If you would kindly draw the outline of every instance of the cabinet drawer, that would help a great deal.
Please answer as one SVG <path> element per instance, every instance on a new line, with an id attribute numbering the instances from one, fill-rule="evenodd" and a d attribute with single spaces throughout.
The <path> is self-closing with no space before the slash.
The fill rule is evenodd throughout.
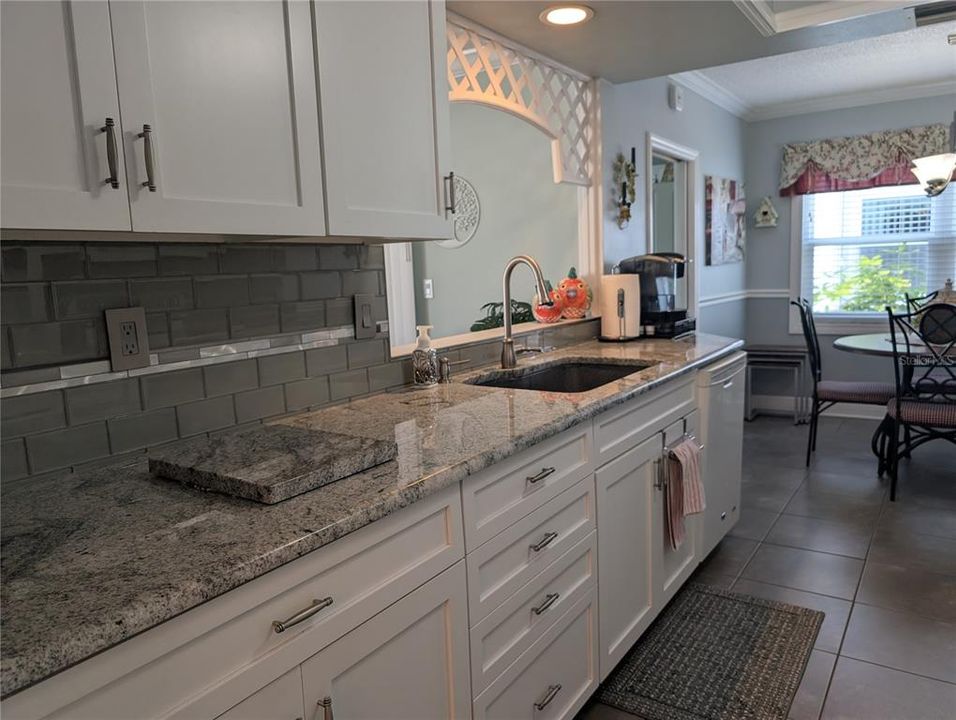
<path id="1" fill-rule="evenodd" d="M 499 463 L 465 480 L 462 489 L 466 550 L 470 552 L 497 535 L 503 530 L 589 474 L 593 468 L 592 457 L 591 423 L 583 423 Z"/>
<path id="2" fill-rule="evenodd" d="M 463 557 L 459 489 L 457 484 L 409 506 L 156 627 L 10 698 L 4 705 L 4 715 L 13 718 L 55 716 L 74 720 L 128 718 L 134 707 L 136 717 L 201 718 L 216 717 L 441 572 Z M 273 628 L 272 621 L 289 619 L 318 599 L 333 598 L 333 603 L 279 634 Z"/>
<path id="3" fill-rule="evenodd" d="M 595 528 L 593 478 L 589 476 L 497 536 L 466 557 L 468 573 L 470 625 L 474 626 L 505 600 Z"/>
<path id="4" fill-rule="evenodd" d="M 503 717 L 512 720 L 562 720 L 573 717 L 597 687 L 597 649 L 596 592 L 593 588 L 474 701 L 474 720 L 496 720 Z"/>
<path id="5" fill-rule="evenodd" d="M 298 666 L 244 700 L 219 717 L 217 720 L 260 720 L 271 717 L 292 719 L 304 717 L 303 708 L 303 695 L 301 670 Z"/>
<path id="6" fill-rule="evenodd" d="M 594 586 L 597 567 L 597 531 L 595 530 L 569 550 L 492 612 L 471 631 L 472 688 L 475 695 L 479 694 L 559 618 Z"/>
<path id="7" fill-rule="evenodd" d="M 594 438 L 596 465 L 600 466 L 639 444 L 665 426 L 687 414 L 696 407 L 693 384 L 695 375 L 691 374 L 623 404 L 619 408 L 608 411 L 594 418 Z"/>

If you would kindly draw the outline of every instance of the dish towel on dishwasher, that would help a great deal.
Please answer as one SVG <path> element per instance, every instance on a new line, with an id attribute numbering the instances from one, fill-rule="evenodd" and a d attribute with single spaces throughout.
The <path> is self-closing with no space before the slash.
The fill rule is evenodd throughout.
<path id="1" fill-rule="evenodd" d="M 673 550 L 679 549 L 686 535 L 684 516 L 702 512 L 705 508 L 704 490 L 700 475 L 699 456 L 700 448 L 694 438 L 687 437 L 672 447 L 664 465 L 667 474 L 666 495 L 667 536 Z"/>

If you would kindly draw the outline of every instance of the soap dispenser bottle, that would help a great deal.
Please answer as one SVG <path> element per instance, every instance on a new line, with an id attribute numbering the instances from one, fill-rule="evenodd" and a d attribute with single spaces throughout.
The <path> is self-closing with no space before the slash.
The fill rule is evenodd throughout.
<path id="1" fill-rule="evenodd" d="M 429 335 L 430 325 L 417 325 L 418 336 L 416 346 L 412 354 L 414 380 L 415 386 L 426 387 L 439 383 L 439 366 L 437 352 L 432 346 L 431 339 Z"/>

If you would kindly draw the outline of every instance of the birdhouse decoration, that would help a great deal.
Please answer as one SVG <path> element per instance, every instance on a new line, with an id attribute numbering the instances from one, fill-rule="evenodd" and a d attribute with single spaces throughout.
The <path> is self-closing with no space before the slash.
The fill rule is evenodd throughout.
<path id="1" fill-rule="evenodd" d="M 761 202 L 754 214 L 754 226 L 757 228 L 770 228 L 777 227 L 778 219 L 778 214 L 772 204 L 770 196 L 765 196 Z"/>
<path id="2" fill-rule="evenodd" d="M 628 226 L 631 215 L 630 209 L 636 197 L 636 150 L 632 146 L 630 160 L 629 162 L 622 153 L 618 153 L 613 166 L 613 180 L 616 193 L 618 188 L 620 193 L 616 202 L 617 208 L 617 225 L 622 230 Z"/>

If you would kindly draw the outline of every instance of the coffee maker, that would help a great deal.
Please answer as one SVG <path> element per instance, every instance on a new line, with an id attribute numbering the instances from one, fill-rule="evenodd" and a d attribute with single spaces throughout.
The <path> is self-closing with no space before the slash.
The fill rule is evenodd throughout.
<path id="1" fill-rule="evenodd" d="M 687 317 L 686 294 L 678 293 L 678 281 L 685 277 L 687 260 L 678 253 L 661 252 L 659 253 L 636 256 L 621 261 L 618 265 L 621 273 L 638 275 L 640 279 L 641 307 L 640 317 L 647 335 L 668 338 L 678 337 L 694 331 L 696 327 L 695 319 Z"/>

